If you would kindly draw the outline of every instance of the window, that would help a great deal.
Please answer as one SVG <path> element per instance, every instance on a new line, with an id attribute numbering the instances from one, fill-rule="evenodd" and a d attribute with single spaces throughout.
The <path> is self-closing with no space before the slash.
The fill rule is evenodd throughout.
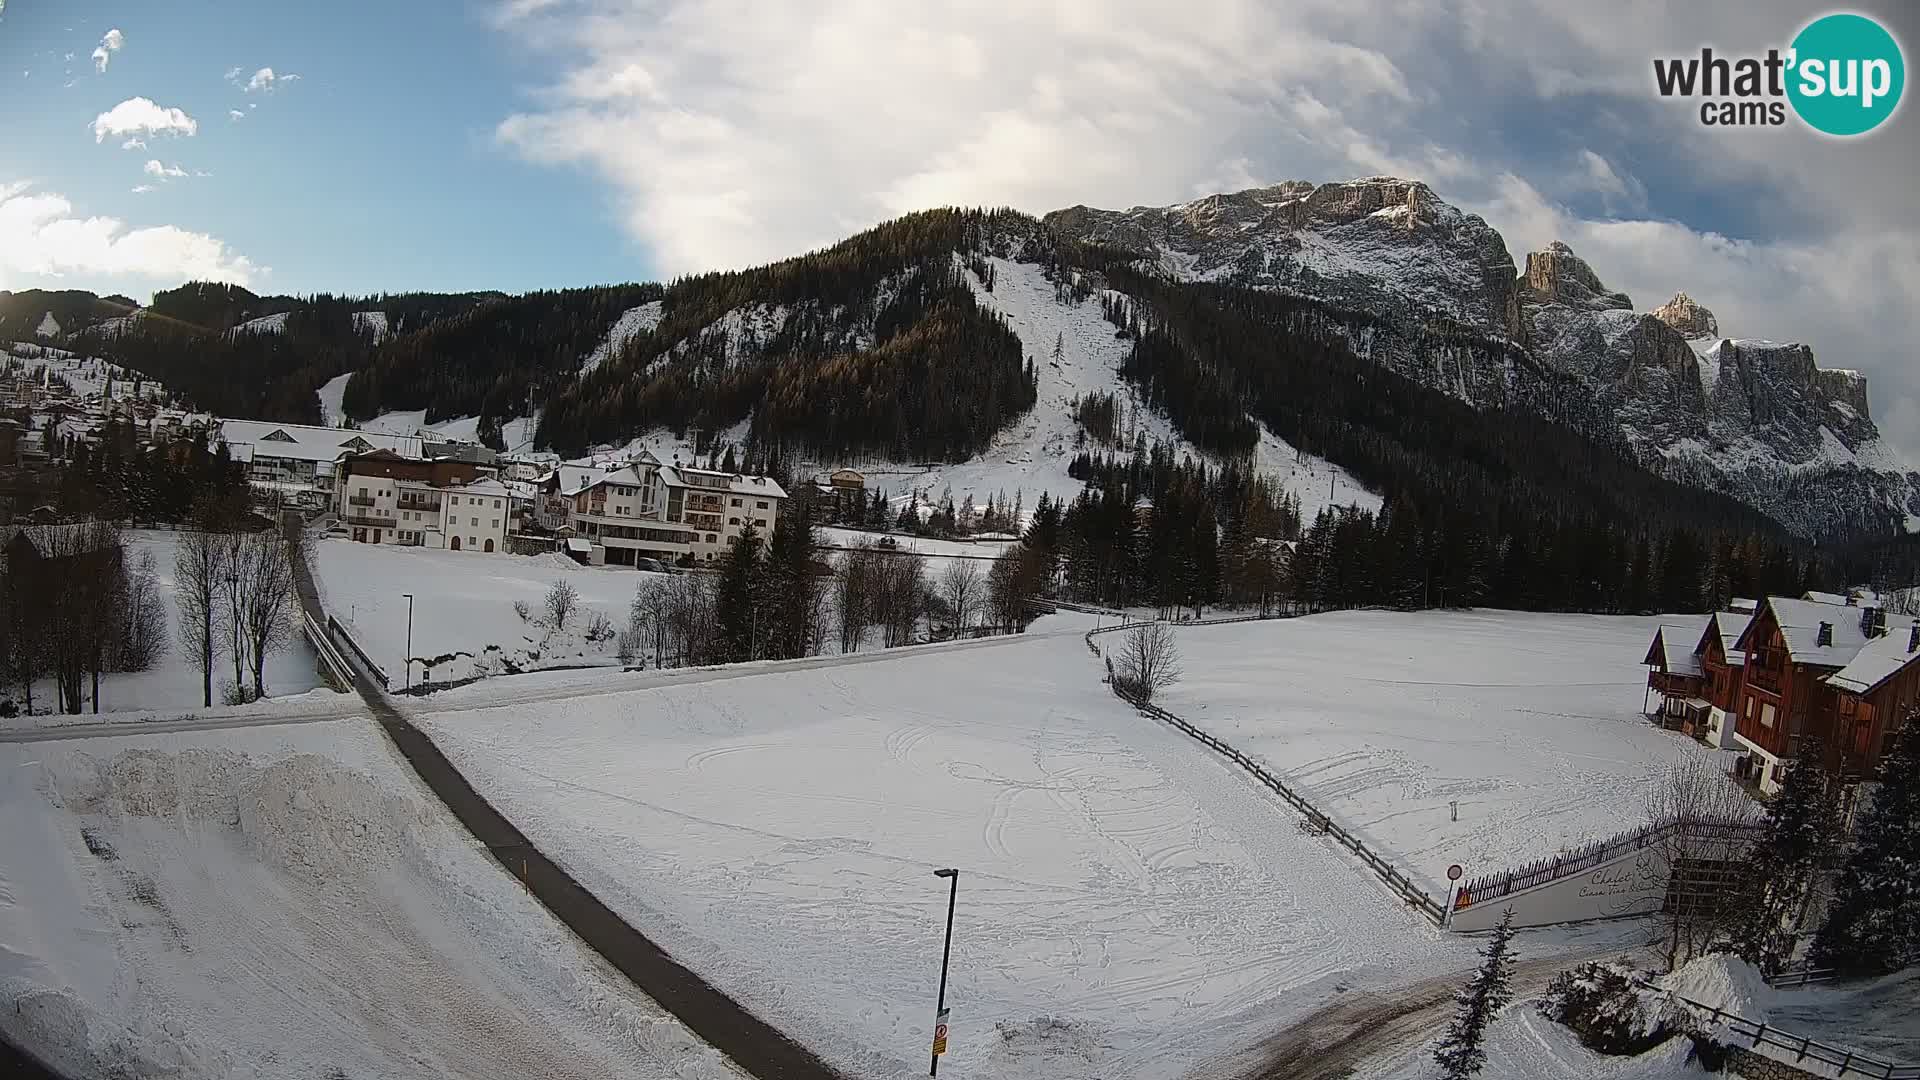
<path id="1" fill-rule="evenodd" d="M 738 526 L 741 520 L 737 517 L 730 517 L 727 522 L 731 526 Z"/>
<path id="2" fill-rule="evenodd" d="M 762 500 L 756 502 L 756 508 L 764 510 L 768 508 L 768 504 L 767 501 Z"/>
<path id="3" fill-rule="evenodd" d="M 755 525 L 759 528 L 763 530 L 767 528 L 767 522 L 765 518 L 755 519 Z"/>
<path id="4" fill-rule="evenodd" d="M 449 500 L 451 505 L 459 505 L 459 496 L 450 496 Z"/>
<path id="5" fill-rule="evenodd" d="M 1775 707 L 1771 704 L 1762 704 L 1760 711 L 1760 721 L 1762 726 L 1770 728 L 1775 725 Z"/>
<path id="6" fill-rule="evenodd" d="M 1747 719 L 1752 719 L 1754 715 L 1754 711 L 1755 699 L 1751 697 L 1747 697 L 1745 704 L 1745 715 Z"/>
<path id="7" fill-rule="evenodd" d="M 712 544 L 716 543 L 716 534 L 709 533 L 705 535 L 705 542 L 708 544 Z M 711 558 L 711 554 L 709 554 L 709 558 Z"/>
<path id="8" fill-rule="evenodd" d="M 470 518 L 470 525 L 477 527 L 479 520 L 477 516 Z"/>
<path id="9" fill-rule="evenodd" d="M 477 542 L 477 538 L 470 535 L 467 539 L 467 543 L 469 547 L 474 546 Z"/>
<path id="10" fill-rule="evenodd" d="M 496 529 L 499 527 L 500 522 L 498 518 L 493 518 L 490 523 L 490 527 Z"/>
<path id="11" fill-rule="evenodd" d="M 501 504 L 500 499 L 494 499 L 492 503 L 492 508 L 496 510 L 500 508 Z"/>
<path id="12" fill-rule="evenodd" d="M 743 504 L 741 498 L 736 497 L 731 499 L 730 504 L 733 507 L 739 507 Z"/>
<path id="13" fill-rule="evenodd" d="M 360 486 L 357 490 L 357 496 L 365 497 L 367 493 L 367 489 L 363 486 Z"/>

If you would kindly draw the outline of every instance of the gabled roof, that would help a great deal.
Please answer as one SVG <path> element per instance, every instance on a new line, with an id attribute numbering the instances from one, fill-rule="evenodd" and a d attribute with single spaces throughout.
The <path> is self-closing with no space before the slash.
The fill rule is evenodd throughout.
<path id="1" fill-rule="evenodd" d="M 502 482 L 490 477 L 485 477 L 463 486 L 450 487 L 446 489 L 449 493 L 480 496 L 503 497 L 510 495 L 510 491 Z"/>
<path id="2" fill-rule="evenodd" d="M 1912 626 L 1890 627 L 1888 633 L 1866 642 L 1847 665 L 1824 680 L 1830 686 L 1857 694 L 1866 694 L 1911 664 L 1920 661 L 1920 649 L 1909 649 L 1917 637 Z"/>
<path id="3" fill-rule="evenodd" d="M 1751 652 L 1754 629 L 1764 621 L 1762 614 L 1771 612 L 1780 629 L 1791 662 L 1839 668 L 1849 663 L 1868 640 L 1861 627 L 1861 608 L 1809 600 L 1770 596 L 1765 599 L 1761 611 L 1739 638 L 1738 648 Z M 1831 625 L 1829 644 L 1819 645 L 1819 629 L 1822 623 Z"/>
<path id="4" fill-rule="evenodd" d="M 775 481 L 768 477 L 733 474 L 684 466 L 665 465 L 658 468 L 664 482 L 670 485 L 697 490 L 727 491 L 732 494 L 762 498 L 787 498 L 787 492 Z M 717 481 L 713 484 L 690 482 L 691 476 Z"/>
<path id="5" fill-rule="evenodd" d="M 1739 640 L 1754 617 L 1753 611 L 1718 611 L 1710 615 L 1696 652 L 1703 651 L 1709 636 L 1718 636 L 1726 662 L 1730 665 L 1744 666 L 1745 654 L 1738 648 Z"/>
<path id="6" fill-rule="evenodd" d="M 418 437 L 387 435 L 347 429 L 235 419 L 220 419 L 218 436 L 232 448 L 252 446 L 256 455 L 330 463 L 342 453 L 382 449 L 410 458 L 423 458 L 422 442 Z"/>
<path id="7" fill-rule="evenodd" d="M 1697 628 L 1675 624 L 1662 624 L 1657 631 L 1643 664 L 1659 664 L 1662 671 L 1677 675 L 1702 675 L 1702 670 L 1691 642 L 1697 641 L 1701 636 Z"/>
<path id="8" fill-rule="evenodd" d="M 1833 605 L 1847 605 L 1848 599 L 1845 595 L 1810 590 L 1801 597 L 1804 601 Z"/>

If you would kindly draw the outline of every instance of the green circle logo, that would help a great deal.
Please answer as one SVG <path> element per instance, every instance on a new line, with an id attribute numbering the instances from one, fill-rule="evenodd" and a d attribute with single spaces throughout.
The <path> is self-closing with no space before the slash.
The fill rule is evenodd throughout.
<path id="1" fill-rule="evenodd" d="M 1794 110 L 1810 127 L 1833 136 L 1852 136 L 1870 132 L 1894 113 L 1904 89 L 1904 60 L 1898 44 L 1891 34 L 1872 19 L 1857 14 L 1843 13 L 1824 16 L 1806 25 L 1792 41 L 1792 63 L 1787 90 Z"/>

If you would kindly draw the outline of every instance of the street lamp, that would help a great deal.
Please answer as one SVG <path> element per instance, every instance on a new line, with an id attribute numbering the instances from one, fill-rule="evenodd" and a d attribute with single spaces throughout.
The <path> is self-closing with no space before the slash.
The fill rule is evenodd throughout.
<path id="1" fill-rule="evenodd" d="M 939 1057 L 946 1051 L 948 1010 L 943 1002 L 948 978 L 955 904 L 957 897 L 958 870 L 954 868 L 944 868 L 934 871 L 934 877 L 948 879 L 950 883 L 949 906 L 937 1003 L 937 1009 L 929 1076 L 937 1076 Z"/>
<path id="2" fill-rule="evenodd" d="M 407 593 L 402 595 L 408 600 L 408 609 L 405 664 L 404 689 L 410 689 L 411 657 L 411 633 L 413 609 L 413 594 Z"/>

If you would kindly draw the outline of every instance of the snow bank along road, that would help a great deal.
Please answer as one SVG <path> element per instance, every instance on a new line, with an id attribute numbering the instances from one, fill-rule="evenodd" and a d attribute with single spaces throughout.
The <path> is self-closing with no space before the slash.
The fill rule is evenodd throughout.
<path id="1" fill-rule="evenodd" d="M 658 1080 L 740 1080 L 734 1067 L 598 958 L 481 855 L 364 717 L 323 724 L 0 747 L 0 1009 L 0 1031 L 69 1076 L 169 1076 L 195 1080 L 261 1077 L 526 1077 L 547 1080 L 619 1076 Z"/>
<path id="2" fill-rule="evenodd" d="M 550 859 L 476 791 L 427 736 L 400 713 L 364 669 L 358 673 L 356 687 L 392 741 L 417 774 L 469 832 L 549 910 L 598 953 L 706 1041 L 759 1080 L 838 1080 L 838 1075 L 813 1054 L 704 981 L 622 919 Z M 302 602 L 318 622 L 326 619 L 306 560 L 295 558 L 295 575 Z"/>

